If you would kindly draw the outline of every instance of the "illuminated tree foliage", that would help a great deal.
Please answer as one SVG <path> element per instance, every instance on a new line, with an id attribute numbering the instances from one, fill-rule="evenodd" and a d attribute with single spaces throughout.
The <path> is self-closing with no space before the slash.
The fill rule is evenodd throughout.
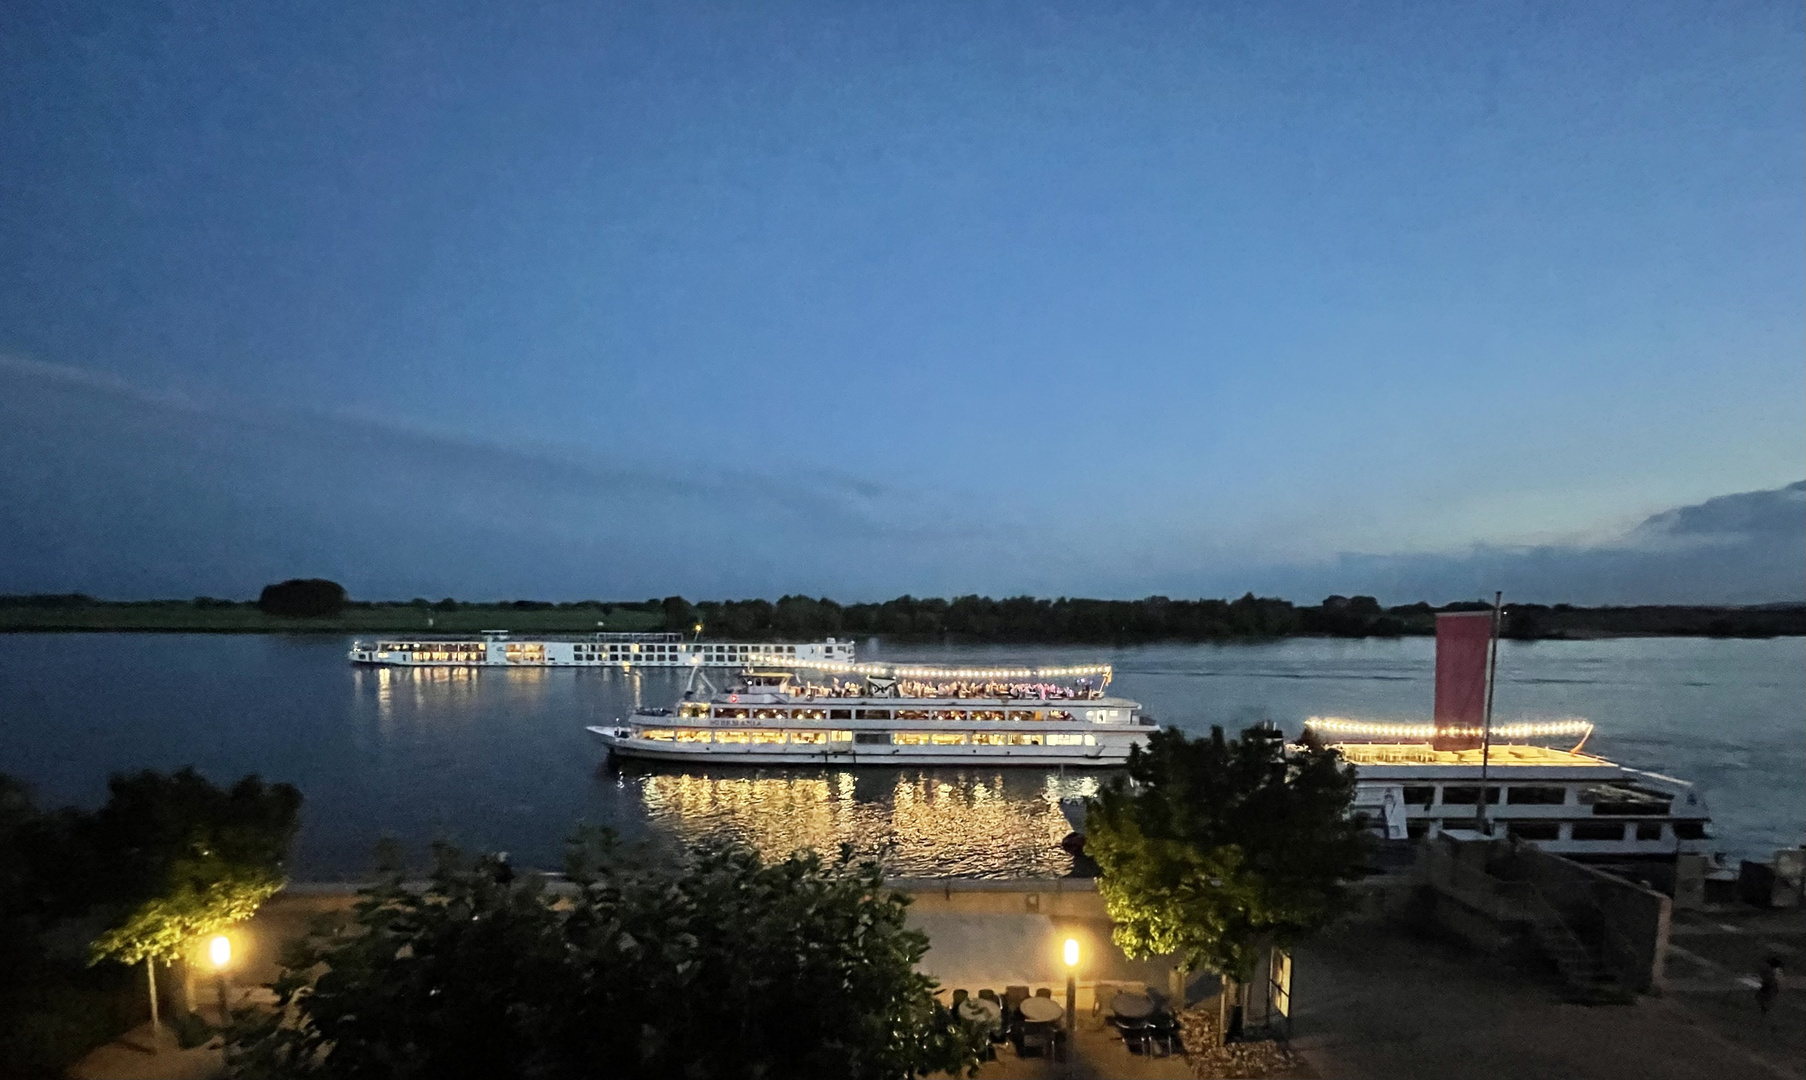
<path id="1" fill-rule="evenodd" d="M 1257 725 L 1232 741 L 1216 726 L 1208 737 L 1194 740 L 1175 729 L 1155 733 L 1131 754 L 1127 778 L 1119 777 L 1088 805 L 1086 851 L 1101 867 L 1099 888 L 1115 926 L 1114 939 L 1131 956 L 1173 955 L 1187 968 L 1209 968 L 1238 983 L 1246 980 L 1267 943 L 1284 947 L 1326 925 L 1338 911 L 1346 881 L 1360 871 L 1364 842 L 1361 827 L 1347 815 L 1355 790 L 1354 771 L 1333 751 L 1312 743 L 1289 752 L 1278 730 Z"/>
<path id="2" fill-rule="evenodd" d="M 246 1015 L 232 1037 L 230 1065 L 238 1076 L 394 1077 L 488 1076 L 697 1078 L 818 1077 L 891 1079 L 974 1066 L 978 1041 L 932 998 L 933 982 L 913 969 L 929 943 L 903 923 L 907 899 L 887 890 L 877 864 L 805 853 L 768 865 L 750 847 L 707 845 L 677 860 L 640 858 L 597 833 L 573 850 L 570 890 L 551 893 L 537 875 L 512 876 L 492 857 L 469 862 L 445 848 L 428 889 L 411 890 L 397 876 L 364 892 L 350 920 L 294 946 L 278 984 L 279 1014 Z"/>
<path id="3" fill-rule="evenodd" d="M 289 784 L 268 785 L 251 775 L 224 791 L 189 768 L 167 775 L 149 771 L 111 778 L 109 800 L 95 816 L 91 828 L 96 850 L 106 854 L 116 918 L 91 944 L 92 960 L 112 959 L 127 963 L 178 959 L 196 940 L 249 917 L 284 884 L 283 861 L 298 824 L 301 794 Z"/>

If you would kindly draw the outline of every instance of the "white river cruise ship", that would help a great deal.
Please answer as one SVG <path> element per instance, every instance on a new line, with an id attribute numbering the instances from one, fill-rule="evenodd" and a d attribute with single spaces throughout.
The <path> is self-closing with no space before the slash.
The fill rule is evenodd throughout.
<path id="1" fill-rule="evenodd" d="M 1495 724 L 1487 748 L 1435 749 L 1433 739 L 1452 733 L 1431 724 L 1378 723 L 1314 717 L 1305 724 L 1357 769 L 1358 785 L 1354 811 L 1364 815 L 1373 831 L 1391 840 L 1414 839 L 1453 830 L 1474 831 L 1483 824 L 1495 835 L 1531 842 L 1552 853 L 1591 862 L 1667 861 L 1684 854 L 1707 855 L 1709 808 L 1690 782 L 1632 768 L 1581 751 L 1593 727 L 1581 719 Z M 1534 743 L 1566 737 L 1579 740 L 1568 750 Z M 1478 729 L 1453 733 L 1477 738 Z"/>
<path id="2" fill-rule="evenodd" d="M 818 643 L 742 643 L 685 641 L 679 633 L 598 633 L 578 638 L 516 639 L 505 631 L 483 631 L 475 638 L 413 638 L 353 643 L 348 655 L 351 663 L 390 666 L 425 667 L 495 666 L 500 667 L 575 667 L 621 665 L 636 667 L 739 667 L 762 662 L 785 664 L 818 663 L 845 665 L 855 662 L 855 643 L 830 638 Z"/>
<path id="3" fill-rule="evenodd" d="M 909 766 L 985 763 L 989 765 L 1104 767 L 1124 765 L 1131 747 L 1143 741 L 1152 724 L 1135 701 L 1105 696 L 1111 667 L 947 669 L 927 666 L 802 662 L 748 667 L 724 690 L 715 690 L 699 672 L 675 709 L 643 709 L 613 726 L 588 727 L 616 757 L 715 764 L 806 764 Z M 830 674 L 829 683 L 811 682 L 781 665 Z"/>

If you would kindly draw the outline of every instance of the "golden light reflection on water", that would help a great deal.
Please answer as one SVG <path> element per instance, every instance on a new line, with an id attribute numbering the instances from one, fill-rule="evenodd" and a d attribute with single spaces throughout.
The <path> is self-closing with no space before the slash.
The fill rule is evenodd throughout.
<path id="1" fill-rule="evenodd" d="M 648 818 L 685 840 L 727 835 L 746 841 L 772 859 L 806 848 L 828 853 L 849 842 L 864 853 L 883 848 L 886 871 L 895 876 L 1013 877 L 1065 874 L 1072 860 L 1058 845 L 1071 828 L 1060 808 L 1060 799 L 1097 793 L 1097 777 L 982 772 L 872 770 L 813 773 L 650 773 L 638 778 Z"/>

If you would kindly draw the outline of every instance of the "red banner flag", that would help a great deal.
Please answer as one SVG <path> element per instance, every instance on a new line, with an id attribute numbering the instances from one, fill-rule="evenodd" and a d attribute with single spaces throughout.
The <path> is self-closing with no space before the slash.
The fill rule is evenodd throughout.
<path id="1" fill-rule="evenodd" d="M 1488 673 L 1488 654 L 1493 622 L 1492 611 L 1438 614 L 1436 621 L 1436 670 L 1433 720 L 1436 731 L 1432 745 L 1435 750 L 1477 749 L 1481 743 L 1479 732 L 1485 721 L 1485 704 Z"/>

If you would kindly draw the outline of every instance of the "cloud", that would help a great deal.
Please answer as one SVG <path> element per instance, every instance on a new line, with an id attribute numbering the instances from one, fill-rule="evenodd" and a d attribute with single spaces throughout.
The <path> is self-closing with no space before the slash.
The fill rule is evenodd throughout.
<path id="1" fill-rule="evenodd" d="M 1651 603 L 1738 604 L 1806 600 L 1806 480 L 1774 489 L 1727 495 L 1657 513 L 1618 537 L 1592 545 L 1542 545 L 1512 548 L 1479 546 L 1460 554 L 1346 554 L 1320 566 L 1269 567 L 1262 575 L 1263 584 L 1296 596 L 1365 592 L 1391 602 L 1489 596 L 1497 588 L 1519 601 L 1594 604 Z"/>
<path id="2" fill-rule="evenodd" d="M 0 592 L 77 591 L 112 597 L 252 595 L 266 582 L 296 575 L 328 575 L 363 597 L 638 598 L 680 592 L 693 597 L 823 594 L 845 599 L 980 592 L 1109 596 L 1238 594 L 1246 589 L 1308 601 L 1330 593 L 1372 593 L 1389 602 L 1477 597 L 1502 587 L 1512 599 L 1598 603 L 1751 603 L 1806 598 L 1806 483 L 1721 497 L 1659 513 L 1604 543 L 1475 548 L 1459 554 L 1350 553 L 1314 562 L 1280 560 L 1145 526 L 1119 510 L 1082 500 L 1055 507 L 921 490 L 821 468 L 748 468 L 763 459 L 755 430 L 721 425 L 710 441 L 684 449 L 650 438 L 605 454 L 556 444 L 509 446 L 364 417 L 277 410 L 226 399 L 156 392 L 92 372 L 0 357 Z"/>
<path id="3" fill-rule="evenodd" d="M 724 429 L 718 444 L 681 457 L 656 443 L 634 444 L 610 455 L 561 446 L 507 446 L 373 420 L 152 392 L 102 375 L 29 361 L 0 359 L 0 583 L 0 591 L 78 590 L 106 596 L 252 595 L 267 581 L 301 574 L 333 576 L 361 596 L 539 596 L 752 595 L 805 589 L 863 595 L 879 580 L 900 590 L 947 583 L 969 568 L 1022 556 L 1013 531 L 995 514 L 951 512 L 969 523 L 949 554 L 932 496 L 815 467 L 776 474 L 722 464 L 760 459 L 754 437 Z"/>

